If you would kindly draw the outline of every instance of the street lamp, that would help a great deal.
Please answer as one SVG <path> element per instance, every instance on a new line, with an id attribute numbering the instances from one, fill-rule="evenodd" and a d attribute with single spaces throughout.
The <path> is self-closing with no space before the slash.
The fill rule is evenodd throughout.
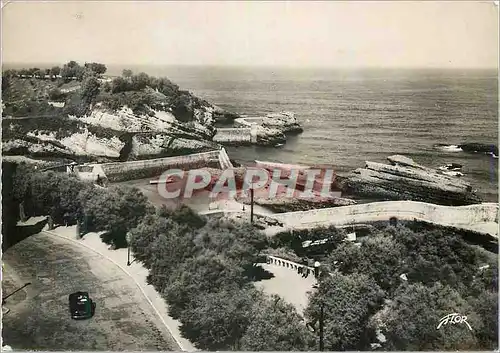
<path id="1" fill-rule="evenodd" d="M 320 311 L 318 319 L 317 319 L 311 323 L 307 323 L 307 325 L 306 326 L 310 328 L 313 332 L 318 334 L 319 338 L 319 351 L 324 351 L 324 302 L 321 298 L 320 307 Z M 317 272 L 319 275 L 319 269 L 320 263 L 316 261 L 314 265 L 315 269 L 315 276 Z M 319 290 L 320 285 L 321 284 L 316 284 L 312 287 Z M 320 329 L 316 330 L 315 325 L 319 320 L 319 328 Z"/>
<path id="2" fill-rule="evenodd" d="M 254 206 L 254 191 L 253 186 L 250 190 L 251 200 L 251 209 L 250 220 L 253 225 Z"/>
<path id="3" fill-rule="evenodd" d="M 316 279 L 320 278 L 319 277 L 320 267 L 320 262 L 316 261 L 315 260 L 314 267 L 314 274 Z"/>
<path id="4" fill-rule="evenodd" d="M 127 233 L 126 237 L 127 243 L 127 266 L 129 266 L 131 265 L 130 258 L 130 239 L 131 241 L 130 233 Z"/>

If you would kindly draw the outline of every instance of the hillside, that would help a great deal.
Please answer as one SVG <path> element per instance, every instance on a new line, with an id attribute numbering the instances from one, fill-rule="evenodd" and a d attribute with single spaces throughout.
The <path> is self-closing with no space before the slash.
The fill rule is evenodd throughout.
<path id="1" fill-rule="evenodd" d="M 236 116 L 222 111 L 208 102 L 182 90 L 168 79 L 151 77 L 144 73 L 135 75 L 125 71 L 123 77 L 104 77 L 105 65 L 93 63 L 82 66 L 75 62 L 69 62 L 61 68 L 10 70 L 3 73 L 2 90 L 2 105 L 3 153 L 7 155 L 22 155 L 34 158 L 56 157 L 76 159 L 105 160 L 120 160 L 177 155 L 216 148 L 216 144 L 212 141 L 216 131 L 214 126 L 216 119 Z"/>

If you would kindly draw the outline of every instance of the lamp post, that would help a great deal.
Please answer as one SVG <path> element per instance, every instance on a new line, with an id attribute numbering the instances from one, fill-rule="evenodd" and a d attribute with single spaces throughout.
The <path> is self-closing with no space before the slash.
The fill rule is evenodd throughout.
<path id="1" fill-rule="evenodd" d="M 254 191 L 253 186 L 250 190 L 251 202 L 251 207 L 250 220 L 253 225 L 254 206 Z"/>
<path id="2" fill-rule="evenodd" d="M 320 278 L 319 277 L 320 267 L 320 262 L 316 261 L 315 260 L 314 267 L 314 274 L 316 279 Z"/>
<path id="3" fill-rule="evenodd" d="M 127 233 L 126 237 L 127 243 L 127 266 L 130 266 L 131 265 L 130 258 L 130 233 Z"/>
<path id="4" fill-rule="evenodd" d="M 318 334 L 319 338 L 319 351 L 324 351 L 324 300 L 320 298 L 320 310 L 318 319 L 316 320 L 312 323 L 307 324 L 313 332 Z M 314 326 L 315 326 L 316 322 L 319 322 L 319 327 L 317 331 Z M 315 284 L 312 288 L 319 289 L 319 284 Z M 319 266 L 316 266 L 316 262 L 315 264 L 315 268 L 319 270 Z"/>
<path id="5" fill-rule="evenodd" d="M 324 351 L 324 303 L 321 303 L 320 309 L 319 326 L 319 349 L 320 351 Z"/>

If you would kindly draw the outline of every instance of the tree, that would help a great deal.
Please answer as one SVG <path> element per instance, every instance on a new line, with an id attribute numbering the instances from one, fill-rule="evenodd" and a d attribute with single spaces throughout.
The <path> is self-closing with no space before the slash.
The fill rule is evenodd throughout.
<path id="1" fill-rule="evenodd" d="M 264 300 L 257 301 L 252 311 L 252 319 L 246 330 L 241 340 L 241 350 L 246 351 L 299 351 L 310 350 L 316 346 L 316 338 L 306 327 L 305 323 L 292 305 L 286 303 L 278 296 L 274 295 Z"/>
<path id="2" fill-rule="evenodd" d="M 180 224 L 184 224 L 192 229 L 199 229 L 206 225 L 206 219 L 194 211 L 189 207 L 183 204 L 181 207 L 174 210 L 170 212 L 164 209 L 163 211 L 163 215 L 170 218 L 174 221 Z"/>
<path id="3" fill-rule="evenodd" d="M 90 76 L 83 80 L 81 93 L 82 101 L 86 103 L 87 104 L 91 104 L 96 98 L 99 93 L 100 89 L 100 83 L 99 81 L 96 77 Z"/>
<path id="4" fill-rule="evenodd" d="M 171 282 L 164 292 L 165 297 L 170 308 L 170 313 L 174 318 L 178 318 L 196 296 L 216 292 L 223 290 L 234 290 L 242 287 L 248 280 L 244 277 L 242 269 L 223 256 L 208 251 L 193 258 L 188 259 L 177 268 L 171 275 Z"/>
<path id="5" fill-rule="evenodd" d="M 61 68 L 59 66 L 55 66 L 50 69 L 50 75 L 55 76 L 59 75 L 61 71 Z"/>
<path id="6" fill-rule="evenodd" d="M 66 64 L 65 64 L 61 70 L 60 74 L 63 78 L 70 79 L 74 77 L 75 77 L 79 80 L 82 80 L 85 72 L 85 68 L 81 66 L 75 61 L 71 61 Z"/>
<path id="7" fill-rule="evenodd" d="M 481 348 L 474 332 L 482 329 L 482 322 L 474 310 L 460 295 L 457 291 L 440 283 L 436 283 L 432 286 L 426 286 L 417 283 L 408 285 L 400 288 L 395 297 L 379 315 L 382 324 L 383 332 L 387 339 L 384 349 L 393 350 L 431 351 L 438 350 L 477 350 Z M 473 330 L 471 332 L 466 324 L 444 325 L 437 329 L 441 318 L 453 313 L 467 315 L 467 321 Z"/>
<path id="8" fill-rule="evenodd" d="M 172 281 L 172 276 L 175 270 L 184 262 L 188 259 L 197 256 L 197 252 L 192 240 L 192 233 L 187 233 L 179 232 L 179 224 L 167 234 L 161 234 L 150 244 L 150 252 L 153 254 L 148 262 L 150 266 L 150 273 L 148 279 L 148 283 L 152 284 L 159 292 L 163 292 Z"/>
<path id="9" fill-rule="evenodd" d="M 33 72 L 33 76 L 34 75 L 39 78 L 43 78 L 45 74 L 45 71 L 41 69 L 37 69 L 37 70 Z"/>
<path id="10" fill-rule="evenodd" d="M 377 235 L 369 237 L 363 241 L 361 246 L 359 247 L 349 242 L 342 243 L 338 248 L 333 251 L 327 261 L 330 266 L 337 269 L 344 274 L 362 273 L 372 277 L 382 289 L 387 290 L 395 289 L 401 281 L 399 277 L 403 272 L 403 261 L 405 257 L 404 247 L 395 241 L 393 237 L 382 235 Z"/>
<path id="11" fill-rule="evenodd" d="M 52 88 L 48 93 L 49 99 L 55 101 L 64 101 L 66 97 L 66 94 L 61 91 L 61 90 L 57 88 Z"/>
<path id="12" fill-rule="evenodd" d="M 137 75 L 133 75 L 131 78 L 132 84 L 132 89 L 137 91 L 146 88 L 148 85 L 150 80 L 148 75 L 147 74 L 142 72 Z"/>
<path id="13" fill-rule="evenodd" d="M 84 67 L 89 69 L 99 75 L 103 75 L 107 70 L 106 66 L 104 64 L 98 63 L 92 62 L 94 63 L 86 63 L 85 62 Z"/>
<path id="14" fill-rule="evenodd" d="M 476 336 L 478 340 L 480 349 L 483 350 L 498 350 L 498 293 L 490 290 L 480 293 L 476 298 L 472 298 L 470 301 L 475 311 L 483 324 L 482 327 L 475 327 Z"/>
<path id="15" fill-rule="evenodd" d="M 9 162 L 2 161 L 2 250 L 5 250 L 9 246 L 15 235 L 16 226 L 19 219 L 19 202 L 15 199 L 13 189 L 16 172 L 17 164 Z"/>
<path id="16" fill-rule="evenodd" d="M 124 69 L 122 72 L 122 76 L 126 78 L 128 78 L 132 77 L 133 73 L 132 70 L 128 69 Z"/>
<path id="17" fill-rule="evenodd" d="M 130 231 L 130 245 L 137 260 L 141 261 L 146 267 L 151 269 L 151 273 L 155 275 L 161 275 L 162 269 L 165 272 L 171 271 L 176 265 L 194 253 L 195 247 L 192 241 L 191 229 L 187 226 L 183 224 L 179 224 L 170 218 L 162 216 L 161 211 L 156 214 L 147 214 L 141 221 L 138 226 Z"/>
<path id="18" fill-rule="evenodd" d="M 231 291 L 223 290 L 219 292 L 198 295 L 181 315 L 180 320 L 182 323 L 180 329 L 183 336 L 190 340 L 200 349 L 209 351 L 220 350 L 240 350 L 240 341 L 247 328 L 254 319 L 252 310 L 256 303 L 263 301 L 264 295 L 253 288 Z"/>
<path id="19" fill-rule="evenodd" d="M 125 79 L 121 77 L 117 77 L 115 78 L 114 78 L 111 84 L 112 88 L 112 93 L 117 93 L 124 92 L 130 90 L 130 83 Z"/>
<path id="20" fill-rule="evenodd" d="M 173 113 L 177 120 L 183 122 L 187 122 L 192 121 L 194 116 L 194 112 L 191 98 L 188 92 L 182 92 L 182 90 L 180 94 L 174 102 Z"/>
<path id="21" fill-rule="evenodd" d="M 96 189 L 94 195 L 89 199 L 82 197 L 84 211 L 90 218 L 94 227 L 98 230 L 107 231 L 102 236 L 104 243 L 113 244 L 117 247 L 125 247 L 127 244 L 126 237 L 126 233 L 138 225 L 145 215 L 153 212 L 153 208 L 147 199 L 137 188 L 121 187 L 111 187 L 108 189 Z"/>
<path id="22" fill-rule="evenodd" d="M 267 247 L 267 238 L 265 234 L 258 230 L 248 223 L 238 223 L 219 220 L 212 220 L 196 234 L 194 241 L 198 248 L 203 249 L 209 249 L 225 256 L 236 263 L 247 271 L 251 270 L 254 265 L 259 262 L 259 253 Z"/>
<path id="23" fill-rule="evenodd" d="M 321 279 L 318 290 L 312 293 L 305 314 L 309 322 L 318 323 L 321 305 L 324 309 L 324 319 L 325 349 L 334 351 L 341 350 L 364 350 L 368 348 L 371 338 L 368 323 L 369 318 L 381 307 L 384 293 L 371 278 L 363 274 L 344 275 L 336 271 L 331 276 L 327 276 Z"/>
<path id="24" fill-rule="evenodd" d="M 420 282 L 424 284 L 432 285 L 437 282 L 447 284 L 463 293 L 467 291 L 483 260 L 476 248 L 466 243 L 459 234 L 455 234 L 449 231 L 445 233 L 441 230 L 423 230 L 415 232 L 403 227 L 400 227 L 387 230 L 397 234 L 395 237 L 405 248 L 406 257 L 405 264 L 408 279 L 412 282 Z"/>

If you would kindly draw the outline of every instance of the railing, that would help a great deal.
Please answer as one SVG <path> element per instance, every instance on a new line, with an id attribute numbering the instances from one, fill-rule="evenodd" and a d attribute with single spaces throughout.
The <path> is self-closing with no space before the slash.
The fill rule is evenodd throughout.
<path id="1" fill-rule="evenodd" d="M 270 255 L 266 255 L 266 263 L 274 265 L 281 266 L 292 269 L 292 270 L 297 271 L 301 268 L 306 268 L 310 270 L 310 271 L 314 271 L 314 268 L 309 266 L 304 265 L 288 260 L 274 256 Z"/>

